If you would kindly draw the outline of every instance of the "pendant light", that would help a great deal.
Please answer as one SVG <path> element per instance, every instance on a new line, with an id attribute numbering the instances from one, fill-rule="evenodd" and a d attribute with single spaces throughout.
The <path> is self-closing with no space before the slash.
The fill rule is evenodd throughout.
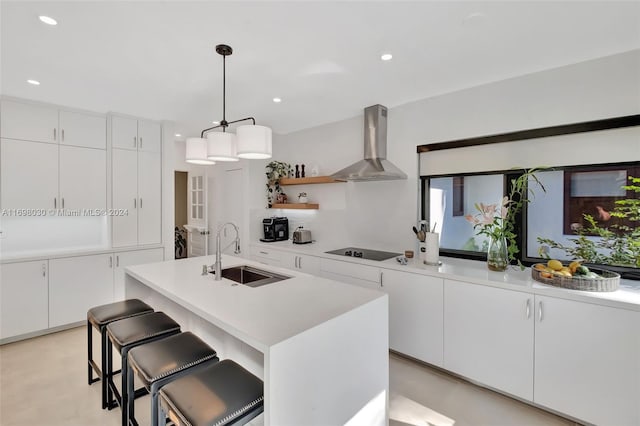
<path id="1" fill-rule="evenodd" d="M 187 138 L 186 142 L 186 146 L 185 161 L 192 164 L 203 165 L 211 165 L 215 164 L 215 162 L 207 158 L 207 140 L 200 138 Z"/>
<path id="2" fill-rule="evenodd" d="M 223 117 L 218 125 L 202 130 L 200 138 L 187 138 L 187 152 L 192 152 L 199 157 L 194 160 L 190 161 L 188 156 L 187 161 L 196 164 L 206 164 L 204 163 L 195 163 L 195 161 L 210 161 L 209 165 L 216 161 L 237 161 L 241 158 L 250 159 L 264 159 L 271 158 L 272 152 L 272 132 L 270 128 L 263 126 L 256 126 L 254 117 L 249 117 L 238 120 L 226 121 L 226 57 L 231 55 L 233 51 L 229 45 L 220 44 L 216 46 L 216 52 L 223 57 Z M 238 126 L 237 135 L 227 132 L 227 127 L 232 124 L 249 120 L 253 121 L 251 125 Z M 203 140 L 207 143 L 204 155 L 202 149 Z M 213 131 L 219 128 L 223 131 Z"/>

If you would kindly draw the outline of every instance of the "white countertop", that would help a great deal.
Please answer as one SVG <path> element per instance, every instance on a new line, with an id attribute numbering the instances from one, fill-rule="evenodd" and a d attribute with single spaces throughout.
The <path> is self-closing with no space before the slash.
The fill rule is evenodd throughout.
<path id="1" fill-rule="evenodd" d="M 408 272 L 502 288 L 510 290 L 580 301 L 631 310 L 640 311 L 640 281 L 628 280 L 621 280 L 619 289 L 614 292 L 597 292 L 570 290 L 548 285 L 535 281 L 531 276 L 530 267 L 521 272 L 518 267 L 509 267 L 505 273 L 488 270 L 484 261 L 477 261 L 440 256 L 441 266 L 431 266 L 420 263 L 417 259 L 411 259 L 407 265 L 402 265 L 393 258 L 383 261 L 373 261 L 324 253 L 325 251 L 337 249 L 338 247 L 315 243 L 301 245 L 293 244 L 289 241 L 269 243 L 255 242 L 252 245 L 286 251 L 329 259 L 400 271 Z"/>
<path id="2" fill-rule="evenodd" d="M 139 281 L 262 352 L 276 344 L 379 298 L 388 296 L 381 292 L 353 286 L 290 270 L 264 265 L 241 258 L 223 255 L 222 260 L 223 268 L 245 264 L 292 277 L 292 278 L 255 288 L 239 285 L 226 278 L 216 282 L 213 275 L 201 276 L 202 266 L 214 264 L 215 256 L 198 257 L 136 266 L 126 268 L 126 273 Z"/>

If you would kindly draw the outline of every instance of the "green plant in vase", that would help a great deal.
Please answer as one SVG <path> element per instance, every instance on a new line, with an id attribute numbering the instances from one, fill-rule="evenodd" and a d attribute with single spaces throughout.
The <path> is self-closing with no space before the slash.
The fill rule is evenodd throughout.
<path id="1" fill-rule="evenodd" d="M 522 271 L 524 267 L 517 257 L 519 250 L 517 243 L 516 220 L 525 203 L 529 203 L 534 194 L 533 188 L 529 188 L 529 182 L 533 182 L 544 192 L 547 191 L 536 175 L 540 168 L 526 170 L 516 178 L 512 179 L 509 194 L 503 198 L 501 204 L 490 204 L 478 203 L 474 205 L 478 213 L 465 215 L 465 219 L 473 225 L 477 235 L 485 235 L 489 240 L 487 252 L 487 265 L 490 270 L 499 271 L 505 271 L 511 262 L 516 262 Z"/>
<path id="2" fill-rule="evenodd" d="M 292 166 L 288 163 L 277 161 L 272 161 L 266 166 L 267 172 L 266 171 L 267 183 L 266 185 L 267 189 L 267 199 L 269 209 L 274 203 L 274 201 L 279 194 L 283 194 L 279 181 L 282 178 L 289 177 L 293 170 Z"/>

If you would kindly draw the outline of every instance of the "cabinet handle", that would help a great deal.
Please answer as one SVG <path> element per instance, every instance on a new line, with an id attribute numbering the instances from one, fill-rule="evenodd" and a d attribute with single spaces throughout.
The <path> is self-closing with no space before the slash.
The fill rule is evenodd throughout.
<path id="1" fill-rule="evenodd" d="M 111 255 L 109 258 L 109 267 L 112 268 L 113 266 L 113 258 Z"/>
<path id="2" fill-rule="evenodd" d="M 379 278 L 380 287 L 381 287 L 385 286 L 383 284 L 383 273 L 384 272 L 380 271 Z"/>
<path id="3" fill-rule="evenodd" d="M 302 268 L 301 263 L 302 258 L 300 257 L 298 257 L 298 268 L 300 269 Z"/>
<path id="4" fill-rule="evenodd" d="M 139 205 L 140 208 L 144 207 L 143 206 L 143 202 L 142 198 L 140 198 Z"/>
<path id="5" fill-rule="evenodd" d="M 55 127 L 53 130 L 53 136 L 54 142 L 57 138 L 57 130 Z"/>
<path id="6" fill-rule="evenodd" d="M 268 255 L 268 252 L 260 251 L 258 252 L 265 255 Z"/>
<path id="7" fill-rule="evenodd" d="M 137 145 L 136 140 L 136 136 L 134 136 L 133 139 L 133 146 L 136 147 Z"/>
<path id="8" fill-rule="evenodd" d="M 120 255 L 116 256 L 116 267 L 119 267 L 119 256 Z"/>
<path id="9" fill-rule="evenodd" d="M 137 198 L 134 198 L 134 209 L 137 208 Z"/>
<path id="10" fill-rule="evenodd" d="M 527 299 L 526 304 L 526 318 L 529 319 L 530 317 L 530 299 Z"/>
<path id="11" fill-rule="evenodd" d="M 297 268 L 298 268 L 298 256 L 295 256 L 294 261 L 294 267 Z"/>
<path id="12" fill-rule="evenodd" d="M 61 198 L 61 208 L 64 209 L 65 201 L 64 203 L 64 198 Z"/>
<path id="13" fill-rule="evenodd" d="M 139 137 L 139 148 L 142 149 L 143 138 L 141 137 Z"/>
<path id="14" fill-rule="evenodd" d="M 46 266 L 43 262 L 42 267 L 42 276 L 45 277 L 46 277 Z"/>
<path id="15" fill-rule="evenodd" d="M 543 319 L 543 305 L 541 300 L 539 303 L 539 321 L 541 322 Z"/>
<path id="16" fill-rule="evenodd" d="M 64 143 L 65 135 L 64 129 L 61 129 L 61 141 L 63 141 Z"/>
<path id="17" fill-rule="evenodd" d="M 54 197 L 54 209 L 57 209 L 57 197 Z"/>

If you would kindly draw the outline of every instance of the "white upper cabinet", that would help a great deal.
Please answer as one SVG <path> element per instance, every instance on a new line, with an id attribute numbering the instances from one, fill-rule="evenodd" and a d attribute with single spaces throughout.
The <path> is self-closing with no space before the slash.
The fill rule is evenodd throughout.
<path id="1" fill-rule="evenodd" d="M 59 187 L 60 207 L 67 209 L 106 209 L 106 150 L 101 150 L 68 146 L 60 146 L 59 157 L 59 175 L 60 183 Z"/>
<path id="2" fill-rule="evenodd" d="M 161 153 L 161 127 L 159 123 L 147 120 L 138 120 L 138 150 L 143 151 Z"/>
<path id="3" fill-rule="evenodd" d="M 153 121 L 113 115 L 111 119 L 111 135 L 113 148 L 161 153 L 161 124 Z"/>
<path id="4" fill-rule="evenodd" d="M 132 118 L 117 116 L 111 116 L 111 131 L 112 147 L 115 148 L 133 150 L 137 150 L 138 144 L 138 120 Z"/>
<path id="5" fill-rule="evenodd" d="M 32 103 L 9 100 L 2 100 L 1 107 L 1 119 L 2 137 L 27 141 L 43 142 L 86 147 L 106 150 L 106 115 L 60 109 L 54 106 L 41 105 Z"/>
<path id="6" fill-rule="evenodd" d="M 74 111 L 60 110 L 59 115 L 59 135 L 58 139 L 60 144 L 100 149 L 106 150 L 106 117 L 103 115 L 73 112 Z"/>
<path id="7" fill-rule="evenodd" d="M 18 102 L 7 100 L 2 100 L 0 111 L 0 119 L 1 137 L 6 138 L 40 142 L 54 143 L 58 143 L 58 110 L 51 107 L 29 103 Z"/>
<path id="8" fill-rule="evenodd" d="M 51 209 L 59 207 L 58 202 L 58 146 L 51 144 L 8 139 L 1 139 L 1 207 L 8 209 Z"/>

